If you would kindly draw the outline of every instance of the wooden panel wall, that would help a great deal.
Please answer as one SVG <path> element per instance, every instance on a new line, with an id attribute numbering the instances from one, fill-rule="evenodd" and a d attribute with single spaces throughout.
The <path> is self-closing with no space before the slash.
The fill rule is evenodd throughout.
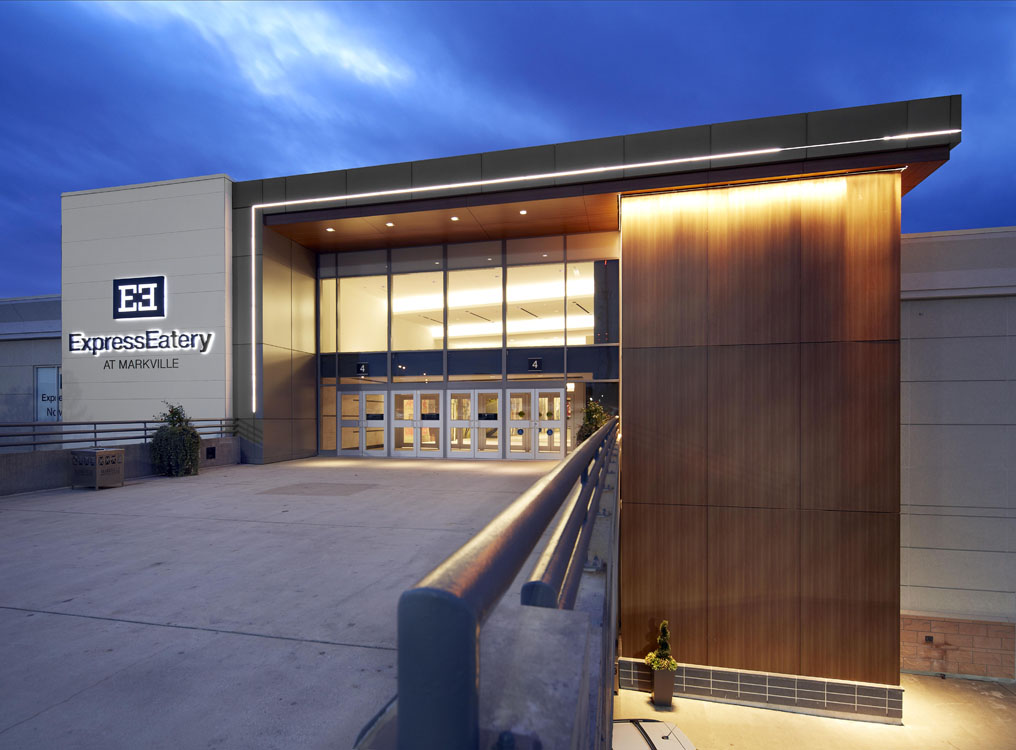
<path id="1" fill-rule="evenodd" d="M 802 545 L 801 600 L 801 673 L 833 678 L 854 679 L 887 684 L 899 684 L 899 590 L 898 573 L 900 562 L 899 513 L 825 511 L 805 511 L 801 513 Z"/>
<path id="2" fill-rule="evenodd" d="M 621 531 L 621 567 L 639 573 L 640 586 L 626 586 L 621 595 L 625 618 L 623 645 L 625 653 L 644 654 L 656 647 L 659 621 L 663 618 L 682 625 L 672 633 L 672 649 L 691 663 L 707 663 L 707 570 L 701 563 L 707 551 L 707 511 L 705 507 L 647 504 L 636 504 L 627 509 Z M 644 539 L 667 537 L 667 544 L 645 544 Z M 687 532 L 671 536 L 669 530 L 681 529 Z"/>
<path id="3" fill-rule="evenodd" d="M 668 460 L 647 462 L 642 471 L 622 473 L 622 493 L 649 503 L 695 505 L 706 505 L 706 450 L 707 444 L 706 347 L 632 349 L 627 364 L 626 377 L 632 411 L 640 416 L 625 426 L 624 440 L 630 451 L 657 456 L 663 448 Z M 665 393 L 667 398 L 659 399 L 659 393 Z"/>
<path id="4" fill-rule="evenodd" d="M 801 628 L 799 547 L 800 531 L 800 514 L 795 510 L 709 507 L 708 520 L 708 656 L 710 665 L 795 674 L 799 672 L 801 656 L 798 640 Z"/>
<path id="5" fill-rule="evenodd" d="M 653 646 L 654 627 L 663 617 L 672 620 L 676 656 L 682 662 L 888 683 L 898 683 L 899 469 L 899 175 L 886 173 L 627 198 L 622 201 L 622 313 L 621 622 L 623 655 L 641 656 Z"/>
<path id="6" fill-rule="evenodd" d="M 798 509 L 800 478 L 800 347 L 797 343 L 778 345 L 709 347 L 708 352 L 708 501 L 710 505 Z"/>
<path id="7" fill-rule="evenodd" d="M 626 268 L 625 277 L 641 297 L 639 303 L 626 306 L 622 321 L 622 338 L 634 347 L 702 346 L 706 343 L 707 214 L 704 210 L 707 193 L 691 194 L 678 210 L 673 210 L 671 197 L 667 195 L 646 196 L 629 205 L 629 218 L 640 226 L 640 230 L 623 240 Z M 670 216 L 667 221 L 657 220 L 660 215 Z M 668 311 L 663 317 L 657 313 L 662 308 Z"/>

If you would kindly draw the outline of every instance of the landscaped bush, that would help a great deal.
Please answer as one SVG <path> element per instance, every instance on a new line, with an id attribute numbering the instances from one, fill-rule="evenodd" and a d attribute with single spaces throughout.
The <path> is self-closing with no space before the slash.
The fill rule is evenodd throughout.
<path id="1" fill-rule="evenodd" d="M 165 423 L 156 430 L 151 443 L 151 453 L 153 462 L 157 471 L 165 476 L 181 476 L 199 473 L 200 436 L 192 426 L 182 406 L 165 402 L 167 407 L 167 411 L 155 416 L 160 421 Z"/>
<path id="2" fill-rule="evenodd" d="M 577 442 L 580 443 L 584 441 L 592 435 L 612 417 L 603 407 L 599 402 L 591 400 L 587 402 L 583 415 L 583 421 L 577 433 Z"/>

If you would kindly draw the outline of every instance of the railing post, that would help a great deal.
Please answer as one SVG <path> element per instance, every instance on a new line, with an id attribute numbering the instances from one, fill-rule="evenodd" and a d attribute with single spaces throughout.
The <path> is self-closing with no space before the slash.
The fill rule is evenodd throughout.
<path id="1" fill-rule="evenodd" d="M 476 614 L 466 602 L 449 592 L 431 588 L 414 588 L 403 593 L 398 604 L 398 750 L 477 750 L 479 743 L 479 624 Z"/>

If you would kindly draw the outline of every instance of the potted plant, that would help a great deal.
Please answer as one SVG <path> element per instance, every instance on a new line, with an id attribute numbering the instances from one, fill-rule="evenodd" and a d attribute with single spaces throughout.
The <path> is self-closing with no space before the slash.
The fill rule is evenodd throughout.
<path id="1" fill-rule="evenodd" d="M 645 662 L 653 671 L 653 684 L 652 701 L 655 706 L 672 706 L 675 674 L 678 665 L 671 653 L 669 624 L 667 620 L 663 620 L 659 625 L 658 648 L 646 655 Z"/>

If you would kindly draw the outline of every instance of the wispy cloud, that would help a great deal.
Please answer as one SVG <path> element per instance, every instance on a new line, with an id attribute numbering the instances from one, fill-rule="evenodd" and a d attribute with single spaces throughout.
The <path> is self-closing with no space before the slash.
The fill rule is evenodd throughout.
<path id="1" fill-rule="evenodd" d="M 208 44 L 232 59 L 241 75 L 262 95 L 302 99 L 308 94 L 300 90 L 300 82 L 322 75 L 355 80 L 370 86 L 396 87 L 414 79 L 412 70 L 390 52 L 374 47 L 354 29 L 345 26 L 336 15 L 313 3 L 241 2 L 127 2 L 111 0 L 90 6 L 136 24 L 145 26 L 177 22 L 187 25 Z"/>

